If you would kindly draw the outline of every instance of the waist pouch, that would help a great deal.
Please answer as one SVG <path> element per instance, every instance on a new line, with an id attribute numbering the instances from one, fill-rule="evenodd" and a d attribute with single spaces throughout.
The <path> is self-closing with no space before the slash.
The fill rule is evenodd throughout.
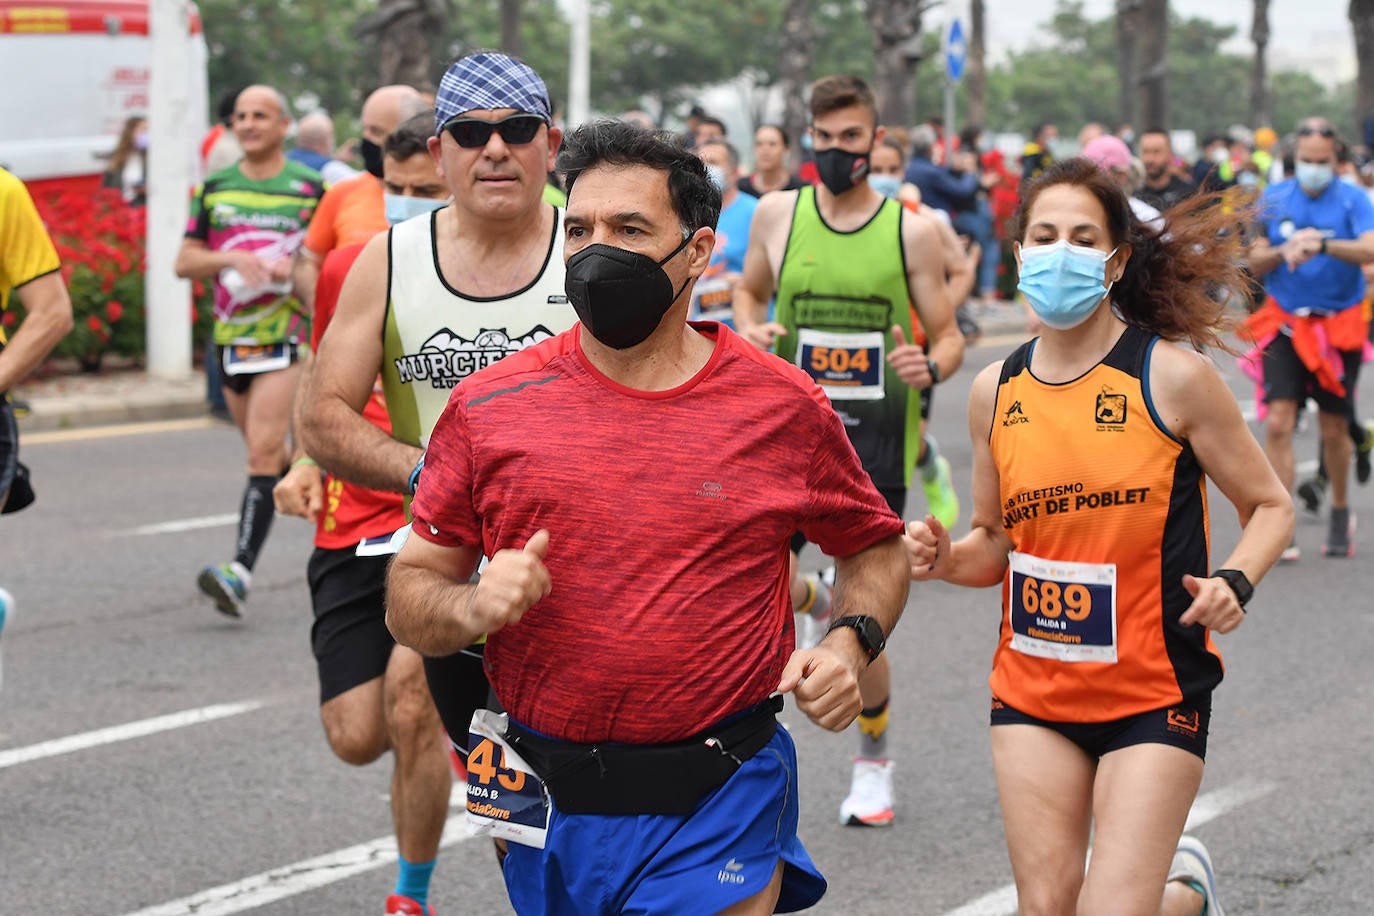
<path id="1" fill-rule="evenodd" d="M 626 815 L 687 815 L 703 797 L 725 783 L 740 767 L 771 740 L 777 729 L 776 713 L 782 709 L 783 701 L 779 694 L 758 705 L 739 718 L 677 742 L 653 745 L 577 744 L 540 736 L 509 720 L 506 739 L 542 781 L 560 811 L 569 814 Z"/>

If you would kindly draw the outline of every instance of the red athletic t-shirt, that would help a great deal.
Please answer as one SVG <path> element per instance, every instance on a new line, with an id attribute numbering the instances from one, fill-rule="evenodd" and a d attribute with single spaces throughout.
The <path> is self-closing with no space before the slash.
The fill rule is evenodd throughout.
<path id="1" fill-rule="evenodd" d="M 902 523 L 872 486 L 827 398 L 804 373 L 713 322 L 693 325 L 716 343 L 708 363 L 682 386 L 658 393 L 626 389 L 595 370 L 578 347 L 579 326 L 474 374 L 456 388 L 434 430 L 413 509 L 415 534 L 442 546 L 473 545 L 489 556 L 504 548 L 520 548 L 541 527 L 552 533 L 546 562 L 553 590 L 516 624 L 489 635 L 485 656 L 496 695 L 515 720 L 565 741 L 655 743 L 681 739 L 765 699 L 776 686 L 794 644 L 788 584 L 788 540 L 798 529 L 829 555 L 845 557 L 902 532 Z"/>
<path id="2" fill-rule="evenodd" d="M 352 547 L 365 538 L 394 532 L 406 524 L 402 495 L 365 488 L 325 474 L 325 504 L 317 522 L 315 546 L 328 549 Z M 330 251 L 322 264 L 316 291 L 311 347 L 317 349 L 334 311 L 343 282 L 350 268 L 365 246 L 357 244 Z M 363 417 L 390 434 L 391 427 L 379 379 L 364 409 Z"/>

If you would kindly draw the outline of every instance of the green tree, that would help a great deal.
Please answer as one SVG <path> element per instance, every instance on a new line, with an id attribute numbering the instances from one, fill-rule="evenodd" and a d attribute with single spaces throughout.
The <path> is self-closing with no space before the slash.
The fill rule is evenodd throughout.
<path id="1" fill-rule="evenodd" d="M 375 0 L 200 0 L 199 4 L 209 53 L 209 81 L 212 104 L 229 89 L 256 83 L 272 85 L 292 100 L 306 96 L 318 99 L 319 105 L 333 112 L 357 112 L 362 94 L 377 68 L 359 66 L 360 45 L 350 32 L 361 17 L 375 8 Z"/>

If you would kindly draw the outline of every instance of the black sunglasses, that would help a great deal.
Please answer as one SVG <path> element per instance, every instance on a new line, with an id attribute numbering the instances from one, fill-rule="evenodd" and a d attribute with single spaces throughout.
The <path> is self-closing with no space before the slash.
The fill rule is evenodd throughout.
<path id="1" fill-rule="evenodd" d="M 1297 132 L 1298 136 L 1308 136 L 1316 134 L 1326 138 L 1334 138 L 1335 134 L 1334 130 L 1328 126 L 1315 127 L 1309 126 L 1303 126 Z"/>
<path id="2" fill-rule="evenodd" d="M 460 147 L 472 149 L 485 146 L 489 141 L 493 131 L 498 132 L 507 145 L 523 145 L 533 141 L 545 120 L 537 116 L 526 114 L 515 114 L 494 122 L 470 117 L 455 117 L 444 123 L 440 130 L 448 133 Z"/>

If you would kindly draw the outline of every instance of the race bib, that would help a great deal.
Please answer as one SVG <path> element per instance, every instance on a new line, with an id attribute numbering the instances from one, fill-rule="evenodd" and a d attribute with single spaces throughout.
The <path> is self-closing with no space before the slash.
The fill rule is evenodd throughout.
<path id="1" fill-rule="evenodd" d="M 550 815 L 549 799 L 541 781 L 519 755 L 505 743 L 507 716 L 487 710 L 478 710 L 474 714 L 470 727 L 466 810 L 469 824 L 473 831 L 539 849 L 544 849 Z"/>
<path id="2" fill-rule="evenodd" d="M 258 374 L 288 368 L 291 364 L 291 346 L 287 341 L 274 344 L 262 345 L 229 344 L 224 350 L 223 368 L 226 375 L 245 375 Z"/>
<path id="3" fill-rule="evenodd" d="M 796 357 L 798 366 L 810 375 L 831 400 L 880 400 L 884 398 L 885 356 L 884 334 L 880 331 L 849 333 L 819 331 L 811 328 L 801 328 L 798 332 Z"/>
<path id="4" fill-rule="evenodd" d="M 733 285 L 728 278 L 721 276 L 699 280 L 693 291 L 693 297 L 695 301 L 695 313 L 699 319 L 723 322 L 732 321 Z"/>
<path id="5" fill-rule="evenodd" d="M 1011 579 L 1008 611 L 1012 631 L 1011 648 L 1028 655 L 1055 659 L 1066 662 L 1100 662 L 1113 663 L 1117 662 L 1116 565 L 1044 560 L 1024 553 L 1014 552 L 1010 556 Z"/>

